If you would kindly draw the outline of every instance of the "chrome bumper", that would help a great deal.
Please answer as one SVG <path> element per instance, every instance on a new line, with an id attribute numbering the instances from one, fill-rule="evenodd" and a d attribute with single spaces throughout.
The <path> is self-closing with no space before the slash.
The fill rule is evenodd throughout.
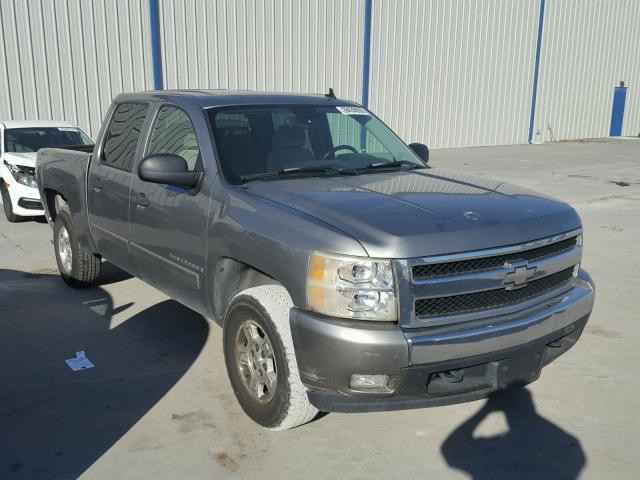
<path id="1" fill-rule="evenodd" d="M 576 284 L 571 290 L 528 309 L 509 315 L 494 317 L 476 322 L 469 322 L 437 328 L 404 331 L 409 347 L 409 357 L 410 365 L 433 363 L 486 354 L 503 350 L 526 344 L 553 333 L 573 330 L 573 323 L 589 314 L 593 308 L 595 289 L 592 280 L 584 270 L 580 270 Z"/>

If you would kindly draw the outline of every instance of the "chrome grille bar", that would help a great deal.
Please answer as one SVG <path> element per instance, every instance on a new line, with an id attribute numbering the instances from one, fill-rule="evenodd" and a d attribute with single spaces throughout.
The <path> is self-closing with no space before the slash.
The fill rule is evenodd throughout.
<path id="1" fill-rule="evenodd" d="M 449 255 L 394 261 L 399 291 L 400 324 L 407 327 L 419 327 L 457 323 L 515 311 L 532 306 L 570 289 L 575 283 L 576 266 L 581 262 L 582 248 L 580 239 L 581 229 L 520 245 Z M 519 290 L 529 288 L 530 295 Z M 537 288 L 544 285 L 549 288 Z"/>

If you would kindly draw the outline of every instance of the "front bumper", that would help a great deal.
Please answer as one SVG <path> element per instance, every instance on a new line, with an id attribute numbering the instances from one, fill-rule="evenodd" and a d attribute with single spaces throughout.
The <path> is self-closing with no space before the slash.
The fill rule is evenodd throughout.
<path id="1" fill-rule="evenodd" d="M 44 211 L 40 197 L 39 189 L 18 183 L 18 182 L 14 180 L 9 183 L 8 191 L 12 202 L 13 213 L 20 216 L 40 216 L 44 215 Z"/>
<path id="2" fill-rule="evenodd" d="M 478 322 L 420 329 L 402 329 L 394 325 L 370 322 L 355 322 L 329 318 L 294 309 L 291 316 L 291 328 L 301 380 L 308 387 L 310 401 L 322 411 L 374 411 L 423 407 L 457 403 L 485 397 L 497 390 L 515 383 L 526 384 L 538 378 L 542 367 L 569 349 L 579 338 L 593 307 L 595 291 L 592 279 L 581 269 L 575 287 L 539 305 L 509 316 L 495 317 Z M 363 393 L 350 389 L 349 382 L 353 373 L 389 375 L 395 391 L 390 394 Z M 454 370 L 456 379 L 449 375 Z"/>

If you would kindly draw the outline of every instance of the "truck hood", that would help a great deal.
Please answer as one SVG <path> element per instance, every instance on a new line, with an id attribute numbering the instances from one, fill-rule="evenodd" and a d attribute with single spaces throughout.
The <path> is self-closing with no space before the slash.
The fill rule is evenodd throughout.
<path id="1" fill-rule="evenodd" d="M 327 177 L 310 177 L 272 181 L 262 181 L 249 184 L 245 188 L 252 193 L 312 216 L 343 231 L 358 240 L 371 257 L 394 258 L 407 258 L 455 253 L 522 243 L 558 234 L 582 227 L 579 216 L 569 205 L 515 185 L 491 179 L 474 177 L 460 173 L 437 169 L 416 170 L 351 176 Z"/>
<path id="2" fill-rule="evenodd" d="M 7 163 L 19 166 L 31 167 L 34 168 L 36 163 L 36 152 L 27 152 L 23 153 L 11 152 L 5 152 L 4 159 Z"/>

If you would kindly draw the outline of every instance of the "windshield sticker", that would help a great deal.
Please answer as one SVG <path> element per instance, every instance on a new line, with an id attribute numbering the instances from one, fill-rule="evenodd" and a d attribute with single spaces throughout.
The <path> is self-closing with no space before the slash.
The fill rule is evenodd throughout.
<path id="1" fill-rule="evenodd" d="M 370 114 L 367 110 L 361 107 L 347 106 L 343 106 L 341 107 L 336 107 L 336 109 L 340 112 L 345 115 L 365 115 L 369 116 Z"/>
<path id="2" fill-rule="evenodd" d="M 80 131 L 76 128 L 70 127 L 58 127 L 58 130 L 61 131 L 73 132 L 77 132 Z"/>

